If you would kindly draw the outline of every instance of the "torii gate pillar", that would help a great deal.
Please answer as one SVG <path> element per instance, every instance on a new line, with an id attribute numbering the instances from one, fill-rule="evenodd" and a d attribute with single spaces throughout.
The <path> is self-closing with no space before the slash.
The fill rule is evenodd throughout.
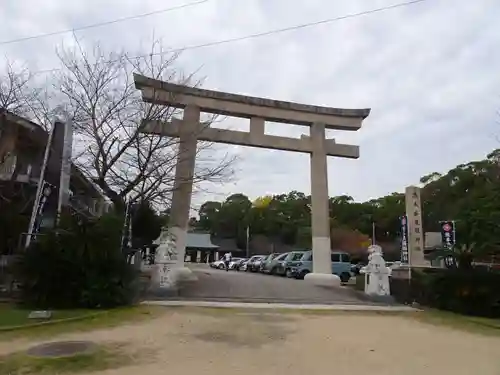
<path id="1" fill-rule="evenodd" d="M 200 121 L 200 108 L 196 106 L 190 105 L 184 109 L 183 125 L 180 129 L 179 136 L 179 151 L 177 157 L 174 185 L 169 223 L 169 228 L 175 238 L 176 247 L 178 272 L 187 277 L 190 273 L 189 269 L 185 268 L 184 264 L 186 249 L 186 241 L 193 186 L 193 182 L 197 149 L 197 126 Z"/>
<path id="2" fill-rule="evenodd" d="M 327 163 L 327 157 L 325 147 L 325 125 L 321 123 L 313 123 L 310 129 L 310 135 L 313 150 L 310 155 L 311 181 L 311 214 L 313 265 L 313 274 L 306 275 L 306 279 L 315 279 L 315 283 L 321 283 L 322 279 L 327 283 L 337 282 L 340 285 L 340 280 L 336 275 L 332 275 L 331 258 L 330 226 Z M 328 275 L 326 281 L 324 275 Z M 334 282 L 332 276 L 337 279 Z"/>

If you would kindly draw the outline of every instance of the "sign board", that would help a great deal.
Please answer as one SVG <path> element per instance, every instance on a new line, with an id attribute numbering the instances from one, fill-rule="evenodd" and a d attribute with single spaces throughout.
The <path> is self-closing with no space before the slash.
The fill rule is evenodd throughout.
<path id="1" fill-rule="evenodd" d="M 408 219 L 406 215 L 404 215 L 400 217 L 401 236 L 401 264 L 409 265 L 409 253 L 408 232 Z"/>
<path id="2" fill-rule="evenodd" d="M 405 200 L 408 234 L 408 242 L 409 264 L 411 266 L 428 266 L 429 262 L 424 259 L 424 235 L 422 221 L 421 190 L 421 189 L 415 186 L 408 186 L 405 191 Z"/>
<path id="3" fill-rule="evenodd" d="M 31 311 L 28 316 L 28 319 L 51 319 L 52 317 L 52 311 L 46 310 L 39 310 L 35 311 Z"/>
<path id="4" fill-rule="evenodd" d="M 441 229 L 441 233 L 442 245 L 448 249 L 452 249 L 456 242 L 455 227 L 455 222 L 453 221 L 442 221 L 441 223 L 440 221 Z"/>
<path id="5" fill-rule="evenodd" d="M 34 210 L 35 214 L 34 219 L 34 224 L 30 234 L 29 232 L 30 237 L 37 235 L 42 225 L 42 221 L 44 216 L 44 211 L 48 200 L 52 194 L 55 188 L 54 186 L 50 184 L 45 181 L 41 181 L 42 186 L 41 193 L 37 202 L 35 202 Z"/>

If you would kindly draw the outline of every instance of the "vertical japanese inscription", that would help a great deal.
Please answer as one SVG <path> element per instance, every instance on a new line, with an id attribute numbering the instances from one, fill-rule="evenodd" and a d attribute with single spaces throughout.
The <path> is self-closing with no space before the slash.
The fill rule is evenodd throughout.
<path id="1" fill-rule="evenodd" d="M 401 229 L 401 263 L 407 265 L 409 264 L 409 256 L 408 229 L 408 219 L 407 215 L 404 215 L 400 217 Z"/>
<path id="2" fill-rule="evenodd" d="M 414 186 L 406 187 L 406 213 L 408 221 L 408 231 L 409 263 L 413 266 L 425 266 L 427 263 L 424 258 L 424 235 L 422 223 L 422 212 L 420 188 Z"/>

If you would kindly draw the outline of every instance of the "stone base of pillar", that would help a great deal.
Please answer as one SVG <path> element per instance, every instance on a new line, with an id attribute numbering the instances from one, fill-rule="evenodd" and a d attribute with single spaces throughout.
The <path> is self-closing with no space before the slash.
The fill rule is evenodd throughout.
<path id="1" fill-rule="evenodd" d="M 149 289 L 152 294 L 158 296 L 177 296 L 181 284 L 189 282 L 193 282 L 198 280 L 197 276 L 188 268 L 183 266 L 179 267 L 176 265 L 169 265 L 172 267 L 164 271 L 163 268 L 164 264 L 157 264 L 151 271 L 151 285 Z"/>
<path id="2" fill-rule="evenodd" d="M 340 287 L 341 283 L 340 278 L 336 275 L 332 274 L 318 273 L 309 273 L 304 277 L 304 281 L 317 286 L 330 287 L 335 288 Z"/>
<path id="3" fill-rule="evenodd" d="M 187 267 L 179 267 L 174 270 L 175 274 L 175 279 L 176 277 L 177 282 L 194 281 L 198 280 L 197 276 Z"/>

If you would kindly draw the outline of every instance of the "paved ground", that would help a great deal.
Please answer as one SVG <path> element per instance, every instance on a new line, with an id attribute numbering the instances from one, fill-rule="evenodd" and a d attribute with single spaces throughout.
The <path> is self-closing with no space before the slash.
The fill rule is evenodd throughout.
<path id="1" fill-rule="evenodd" d="M 317 287 L 304 281 L 256 273 L 231 271 L 227 272 L 222 270 L 212 269 L 204 265 L 199 265 L 192 268 L 198 278 L 197 282 L 190 283 L 180 291 L 179 299 L 184 299 L 210 301 L 262 302 L 309 304 L 352 304 L 369 303 L 361 299 L 350 287 L 343 287 L 336 289 Z"/>
<path id="2" fill-rule="evenodd" d="M 158 375 L 166 374 L 251 375 L 274 375 L 278 374 L 297 375 L 353 374 L 388 375 L 441 375 L 445 374 L 462 375 L 500 375 L 500 338 L 481 336 L 444 327 L 427 325 L 415 319 L 413 313 L 395 316 L 367 314 L 300 315 L 289 313 L 284 314 L 206 309 L 166 309 L 165 315 L 148 321 L 99 331 L 78 333 L 52 338 L 50 340 L 90 340 L 100 343 L 112 343 L 121 347 L 133 358 L 134 363 L 125 367 L 88 373 L 83 370 L 81 375 L 133 375 L 137 374 Z M 37 343 L 25 341 L 0 342 L 0 355 L 22 350 Z"/>

